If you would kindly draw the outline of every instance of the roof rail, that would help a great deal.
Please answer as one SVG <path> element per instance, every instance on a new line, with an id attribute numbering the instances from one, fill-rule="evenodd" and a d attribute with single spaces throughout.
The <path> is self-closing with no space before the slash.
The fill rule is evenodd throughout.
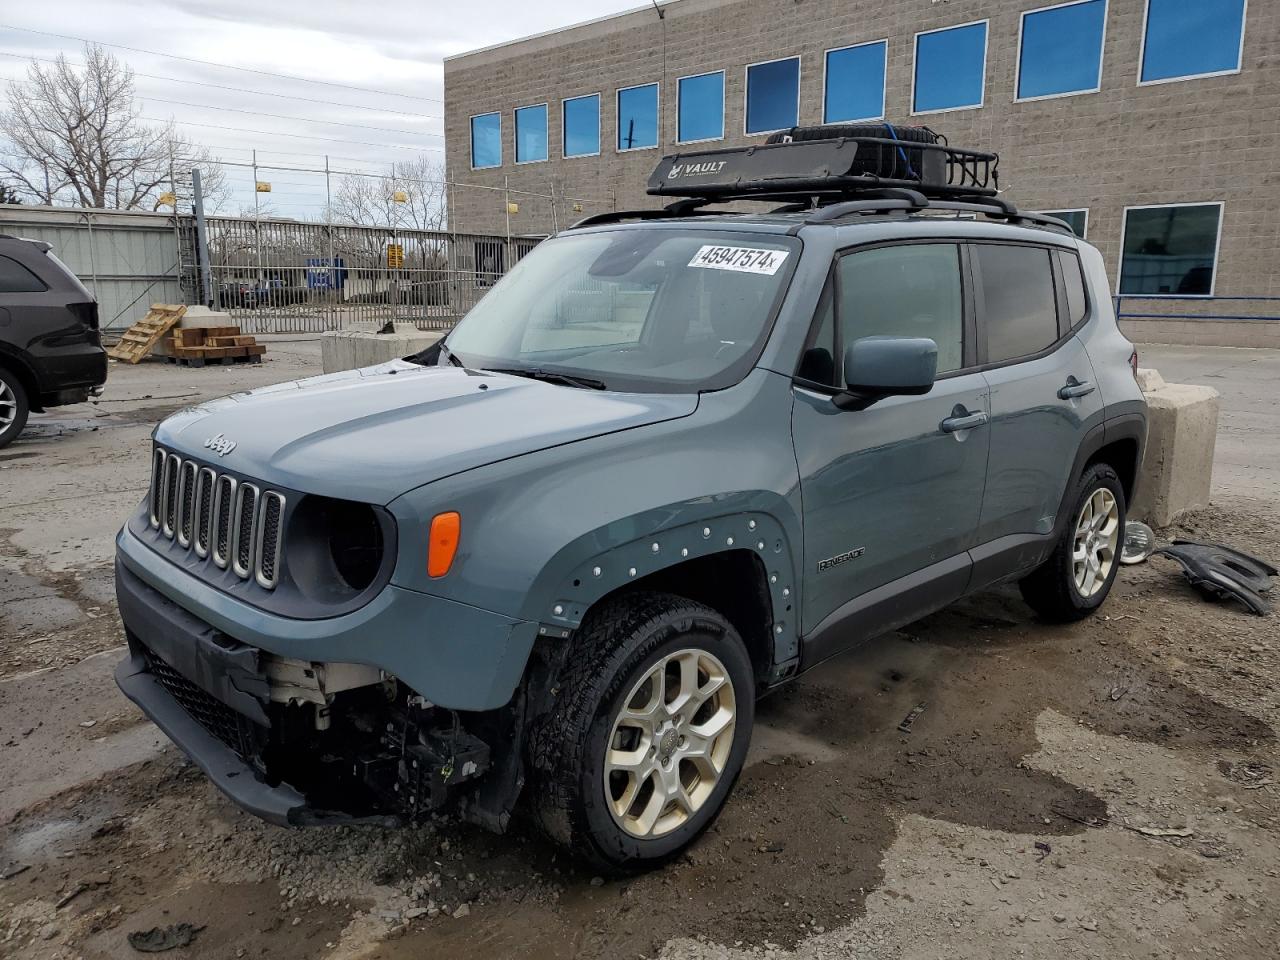
<path id="1" fill-rule="evenodd" d="M 648 194 L 683 198 L 658 210 L 618 211 L 588 216 L 569 229 L 635 220 L 647 220 L 728 213 L 704 209 L 709 204 L 752 200 L 782 203 L 774 212 L 809 212 L 805 224 L 831 223 L 852 214 L 907 213 L 927 209 L 974 213 L 1012 223 L 1032 223 L 1072 233 L 1066 222 L 1045 215 L 1020 212 L 1011 201 L 998 196 L 998 154 L 951 147 L 943 136 L 925 127 L 895 128 L 888 123 L 799 128 L 773 135 L 767 144 L 674 154 L 663 157 L 649 178 Z"/>
<path id="2" fill-rule="evenodd" d="M 1012 202 L 999 198 L 980 198 L 972 200 L 933 200 L 916 191 L 895 188 L 876 191 L 877 195 L 816 206 L 809 200 L 786 203 L 771 213 L 793 213 L 811 211 L 803 222 L 814 225 L 835 223 L 847 216 L 900 213 L 905 214 L 926 210 L 939 211 L 970 212 L 1015 225 L 1027 223 L 1059 230 L 1074 237 L 1074 232 L 1069 224 L 1059 218 L 1037 213 L 1019 211 Z M 606 212 L 588 217 L 571 225 L 569 230 L 633 220 L 649 220 L 668 219 L 690 216 L 722 216 L 731 212 L 720 209 L 703 209 L 701 204 L 687 205 L 673 204 L 659 209 Z M 787 198 L 755 195 L 746 195 L 740 197 L 726 196 L 724 201 L 753 200 L 782 200 Z"/>

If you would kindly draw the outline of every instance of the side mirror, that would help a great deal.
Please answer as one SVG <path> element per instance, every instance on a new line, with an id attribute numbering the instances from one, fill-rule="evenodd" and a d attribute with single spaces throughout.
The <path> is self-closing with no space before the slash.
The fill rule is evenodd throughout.
<path id="1" fill-rule="evenodd" d="M 858 339 L 846 347 L 844 357 L 845 391 L 836 397 L 836 403 L 843 409 L 864 409 L 884 397 L 896 395 L 921 395 L 929 392 L 935 380 L 937 365 L 937 344 L 929 338 L 867 337 Z"/>

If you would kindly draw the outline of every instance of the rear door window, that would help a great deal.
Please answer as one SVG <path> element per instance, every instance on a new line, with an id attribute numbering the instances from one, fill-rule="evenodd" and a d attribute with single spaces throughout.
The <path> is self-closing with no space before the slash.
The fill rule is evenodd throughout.
<path id="1" fill-rule="evenodd" d="M 1049 251 L 1045 248 L 1007 244 L 974 244 L 973 249 L 979 279 L 980 311 L 986 338 L 988 363 L 1000 363 L 1035 354 L 1053 345 L 1059 338 L 1057 306 Z"/>
<path id="2" fill-rule="evenodd" d="M 30 270 L 12 258 L 5 256 L 0 256 L 0 293 L 18 293 L 43 292 L 49 288 Z"/>
<path id="3" fill-rule="evenodd" d="M 839 260 L 837 305 L 841 350 L 858 338 L 876 336 L 931 338 L 938 346 L 937 374 L 958 370 L 963 364 L 963 295 L 958 244 L 949 243 L 924 243 L 879 247 L 855 252 Z"/>

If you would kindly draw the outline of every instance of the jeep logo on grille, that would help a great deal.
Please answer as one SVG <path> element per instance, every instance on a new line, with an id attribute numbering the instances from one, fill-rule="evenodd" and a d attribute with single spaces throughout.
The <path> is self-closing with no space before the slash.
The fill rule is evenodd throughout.
<path id="1" fill-rule="evenodd" d="M 205 439 L 204 446 L 214 452 L 220 457 L 225 456 L 233 451 L 237 445 L 235 441 L 226 438 L 221 434 Z"/>

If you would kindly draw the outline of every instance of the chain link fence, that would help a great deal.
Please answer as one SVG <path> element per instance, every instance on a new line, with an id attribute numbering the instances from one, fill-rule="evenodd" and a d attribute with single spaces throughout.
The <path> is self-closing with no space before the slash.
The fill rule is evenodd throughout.
<path id="1" fill-rule="evenodd" d="M 232 315 L 245 333 L 310 333 L 355 326 L 381 327 L 392 322 L 411 323 L 423 330 L 449 329 L 502 275 L 549 234 L 589 214 L 613 209 L 612 201 L 566 197 L 551 184 L 547 193 L 459 183 L 431 175 L 428 163 L 393 164 L 387 174 L 331 169 L 327 157 L 323 168 L 259 164 L 256 154 L 252 164 L 220 163 L 217 180 L 241 193 L 252 188 L 255 203 L 235 216 L 213 215 L 205 218 L 209 270 L 203 272 L 195 218 L 180 217 L 179 246 L 184 288 L 190 290 L 188 302 L 205 302 Z M 486 227 L 501 227 L 501 233 L 460 233 L 450 227 L 454 210 L 484 206 Z"/>
<path id="2" fill-rule="evenodd" d="M 378 227 L 318 224 L 279 220 L 207 217 L 211 289 L 206 296 L 216 309 L 232 314 L 245 333 L 317 332 L 367 324 L 382 326 L 389 322 L 410 322 L 424 330 L 448 329 L 521 257 L 539 243 L 542 237 L 512 237 Z"/>

